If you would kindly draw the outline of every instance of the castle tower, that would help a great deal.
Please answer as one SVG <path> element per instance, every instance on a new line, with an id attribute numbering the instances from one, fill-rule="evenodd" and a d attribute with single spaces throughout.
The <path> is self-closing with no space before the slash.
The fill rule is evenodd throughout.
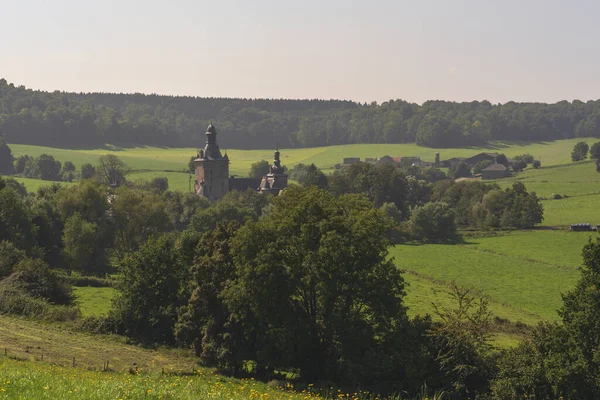
<path id="1" fill-rule="evenodd" d="M 270 172 L 262 179 L 260 187 L 260 191 L 264 193 L 271 193 L 276 195 L 286 188 L 288 183 L 288 175 L 284 173 L 284 169 L 281 164 L 280 157 L 280 153 L 277 148 L 274 153 L 274 157 L 273 164 L 270 168 Z"/>
<path id="2" fill-rule="evenodd" d="M 229 160 L 226 154 L 222 156 L 216 139 L 217 135 L 216 128 L 211 124 L 207 127 L 206 138 L 207 138 L 205 148 L 200 152 L 195 160 L 195 193 L 205 197 L 212 203 L 222 198 L 229 190 Z"/>

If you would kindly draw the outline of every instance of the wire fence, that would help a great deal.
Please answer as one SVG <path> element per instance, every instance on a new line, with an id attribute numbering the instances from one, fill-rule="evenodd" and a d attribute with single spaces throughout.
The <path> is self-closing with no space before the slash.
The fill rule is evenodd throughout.
<path id="1" fill-rule="evenodd" d="M 163 363 L 153 360 L 149 363 L 146 359 L 137 361 L 129 360 L 125 363 L 117 358 L 109 358 L 104 360 L 100 358 L 80 357 L 73 355 L 57 354 L 56 352 L 46 351 L 38 347 L 26 347 L 25 349 L 12 347 L 5 345 L 0 345 L 0 358 L 10 359 L 20 361 L 38 362 L 63 367 L 84 368 L 88 370 L 103 372 L 118 371 L 133 373 L 149 372 L 173 375 L 184 375 L 195 374 L 199 369 L 196 363 L 188 360 L 189 363 L 180 362 L 180 367 L 174 368 L 172 363 Z"/>

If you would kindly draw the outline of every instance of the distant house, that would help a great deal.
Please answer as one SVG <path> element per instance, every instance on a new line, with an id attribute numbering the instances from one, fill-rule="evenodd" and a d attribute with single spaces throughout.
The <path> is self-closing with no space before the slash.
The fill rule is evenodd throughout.
<path id="1" fill-rule="evenodd" d="M 464 159 L 465 163 L 472 167 L 482 161 L 490 161 L 494 163 L 496 162 L 497 153 L 489 153 L 483 152 L 471 157 Z"/>
<path id="2" fill-rule="evenodd" d="M 397 162 L 391 157 L 387 155 L 386 155 L 382 157 L 375 163 L 376 166 L 387 165 L 392 165 L 397 166 Z"/>
<path id="3" fill-rule="evenodd" d="M 466 160 L 466 158 L 462 157 L 455 157 L 449 159 L 440 161 L 439 166 L 441 167 L 450 168 L 459 163 Z"/>
<path id="4" fill-rule="evenodd" d="M 356 157 L 346 157 L 348 158 L 343 158 L 343 164 L 346 165 L 352 165 L 357 164 L 360 162 L 360 158 Z"/>
<path id="5" fill-rule="evenodd" d="M 495 163 L 483 170 L 481 175 L 483 180 L 498 179 L 504 178 L 510 176 L 510 173 L 507 167 L 501 164 Z"/>
<path id="6" fill-rule="evenodd" d="M 421 161 L 421 157 L 411 156 L 406 156 L 404 157 L 400 157 L 400 163 L 403 167 L 404 166 L 420 165 Z"/>

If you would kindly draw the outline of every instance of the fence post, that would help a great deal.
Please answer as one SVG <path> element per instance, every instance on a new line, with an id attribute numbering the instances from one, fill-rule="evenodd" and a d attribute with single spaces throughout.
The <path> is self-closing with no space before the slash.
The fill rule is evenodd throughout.
<path id="1" fill-rule="evenodd" d="M 41 360 L 43 363 L 44 356 L 42 352 L 41 356 Z"/>
<path id="2" fill-rule="evenodd" d="M 75 357 L 73 357 L 72 366 L 75 367 Z"/>

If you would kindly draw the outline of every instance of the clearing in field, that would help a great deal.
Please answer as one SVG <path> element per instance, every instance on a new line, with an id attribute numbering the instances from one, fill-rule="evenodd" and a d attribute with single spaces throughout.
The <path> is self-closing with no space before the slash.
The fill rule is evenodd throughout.
<path id="1" fill-rule="evenodd" d="M 116 293 L 116 289 L 109 287 L 74 287 L 74 293 L 77 299 L 76 300 L 81 312 L 84 317 L 91 316 L 106 316 L 111 308 L 111 303 Z"/>

